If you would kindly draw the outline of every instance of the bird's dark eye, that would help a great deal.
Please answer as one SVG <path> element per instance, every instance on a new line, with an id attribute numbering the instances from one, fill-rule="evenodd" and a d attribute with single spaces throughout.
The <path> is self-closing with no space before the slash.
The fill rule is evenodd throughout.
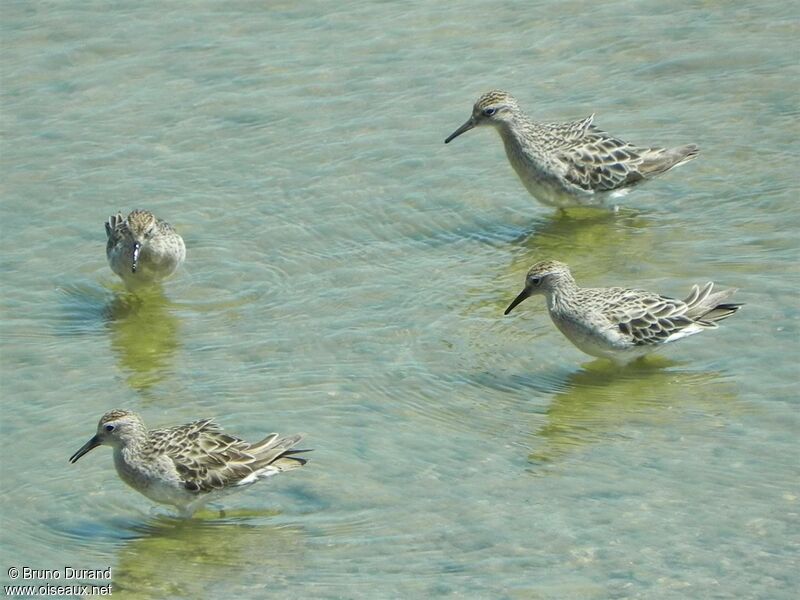
<path id="1" fill-rule="evenodd" d="M 111 432 L 115 429 L 114 425 L 108 424 L 104 428 L 106 432 Z"/>
<path id="2" fill-rule="evenodd" d="M 496 108 L 492 107 L 488 107 L 482 110 L 484 116 L 491 116 L 495 114 L 496 112 Z"/>
<path id="3" fill-rule="evenodd" d="M 541 277 L 535 277 L 530 280 L 532 285 L 537 286 L 541 283 Z"/>

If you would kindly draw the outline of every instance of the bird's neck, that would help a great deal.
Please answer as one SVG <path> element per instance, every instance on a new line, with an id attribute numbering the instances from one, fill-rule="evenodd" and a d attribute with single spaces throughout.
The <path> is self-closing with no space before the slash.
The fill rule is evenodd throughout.
<path id="1" fill-rule="evenodd" d="M 566 278 L 559 282 L 559 285 L 555 286 L 546 292 L 546 297 L 548 309 L 551 313 L 559 314 L 571 312 L 577 307 L 576 293 L 579 288 L 573 279 Z"/>
<path id="2" fill-rule="evenodd" d="M 115 464 L 119 466 L 122 464 L 130 464 L 134 462 L 133 457 L 140 453 L 143 448 L 145 440 L 137 436 L 135 437 L 132 436 L 122 441 L 125 442 L 114 446 L 113 451 Z"/>
<path id="3" fill-rule="evenodd" d="M 143 468 L 141 461 L 136 459 L 136 451 L 133 451 L 129 446 L 114 448 L 114 464 L 118 475 L 122 481 L 136 490 L 141 491 L 150 486 L 152 482 L 153 474 L 148 470 Z"/>
<path id="4" fill-rule="evenodd" d="M 536 143 L 538 126 L 521 112 L 511 116 L 511 118 L 500 123 L 496 127 L 504 144 L 507 155 L 514 165 L 517 161 L 526 162 L 538 156 Z"/>
<path id="5" fill-rule="evenodd" d="M 499 122 L 496 126 L 501 136 L 505 140 L 516 140 L 523 139 L 527 136 L 529 136 L 531 131 L 535 131 L 537 127 L 535 122 L 530 119 L 523 112 L 514 112 L 505 119 Z"/>

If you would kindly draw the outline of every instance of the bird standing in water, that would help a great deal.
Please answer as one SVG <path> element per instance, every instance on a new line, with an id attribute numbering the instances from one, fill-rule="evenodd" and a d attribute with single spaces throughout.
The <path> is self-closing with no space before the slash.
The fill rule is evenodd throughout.
<path id="1" fill-rule="evenodd" d="M 186 253 L 184 241 L 171 225 L 145 210 L 133 210 L 125 219 L 119 214 L 109 217 L 105 225 L 107 240 L 106 254 L 110 267 L 125 283 L 129 288 L 155 283 L 173 274 L 185 259 Z"/>
<path id="2" fill-rule="evenodd" d="M 607 197 L 615 198 L 624 195 L 634 186 L 653 178 L 696 157 L 699 151 L 697 146 L 693 144 L 672 148 L 640 148 L 608 134 L 593 125 L 594 115 L 576 121 L 556 123 L 539 123 L 528 118 L 510 93 L 499 90 L 492 90 L 482 95 L 474 105 L 471 117 L 444 141 L 448 143 L 463 133 L 477 127 L 489 125 L 495 128 L 502 138 L 509 161 L 527 190 L 543 204 L 559 208 L 602 205 Z"/>
<path id="3" fill-rule="evenodd" d="M 272 433 L 259 442 L 252 444 L 226 433 L 211 419 L 200 420 L 183 425 L 162 429 L 148 430 L 138 414 L 125 410 L 112 410 L 103 415 L 98 424 L 96 434 L 69 459 L 72 464 L 99 445 L 110 445 L 113 449 L 114 463 L 118 474 L 124 482 L 153 501 L 174 506 L 185 516 L 190 516 L 205 503 L 244 489 L 259 480 L 303 465 L 308 461 L 296 455 L 310 450 L 295 450 L 294 446 L 302 440 L 301 434 L 282 436 Z"/>

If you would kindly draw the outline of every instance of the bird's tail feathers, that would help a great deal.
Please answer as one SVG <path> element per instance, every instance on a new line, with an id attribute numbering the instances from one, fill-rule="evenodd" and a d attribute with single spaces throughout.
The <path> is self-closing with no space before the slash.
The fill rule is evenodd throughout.
<path id="1" fill-rule="evenodd" d="M 708 282 L 702 287 L 694 285 L 688 297 L 684 301 L 688 306 L 687 316 L 701 323 L 707 327 L 716 327 L 716 322 L 723 320 L 738 311 L 742 304 L 724 302 L 737 292 L 737 288 L 731 288 L 714 292 L 714 282 Z"/>
<path id="2" fill-rule="evenodd" d="M 716 327 L 716 323 L 729 317 L 738 311 L 744 304 L 730 303 L 726 303 L 724 304 L 720 304 L 716 306 L 703 315 L 700 320 L 706 323 L 708 323 Z"/>
<path id="3" fill-rule="evenodd" d="M 643 157 L 643 161 L 640 167 L 641 173 L 647 177 L 654 177 L 685 163 L 697 157 L 699 153 L 699 149 L 697 145 L 693 144 L 672 148 L 651 148 Z"/>
<path id="4" fill-rule="evenodd" d="M 305 464 L 308 460 L 294 455 L 311 451 L 309 450 L 293 449 L 303 438 L 303 434 L 296 434 L 280 437 L 276 434 L 271 434 L 263 440 L 252 445 L 247 451 L 256 457 L 257 461 L 255 465 L 256 470 L 261 469 L 274 473 L 294 469 Z"/>
<path id="5" fill-rule="evenodd" d="M 113 215 L 108 218 L 105 224 L 105 229 L 108 239 L 112 236 L 117 227 L 123 220 L 123 216 L 119 213 L 115 214 L 117 215 Z"/>

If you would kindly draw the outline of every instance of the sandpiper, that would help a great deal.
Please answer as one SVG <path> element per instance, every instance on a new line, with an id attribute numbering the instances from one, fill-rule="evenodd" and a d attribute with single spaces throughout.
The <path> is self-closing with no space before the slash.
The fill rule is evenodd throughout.
<path id="1" fill-rule="evenodd" d="M 490 125 L 496 128 L 502 138 L 509 161 L 528 191 L 543 204 L 561 208 L 580 206 L 602 205 L 606 197 L 615 198 L 626 194 L 631 187 L 657 176 L 696 157 L 699 149 L 693 144 L 672 148 L 640 148 L 612 136 L 593 125 L 594 115 L 575 121 L 555 123 L 534 122 L 525 115 L 512 95 L 502 90 L 492 90 L 482 95 L 474 105 L 471 117 L 445 140 L 445 144 L 474 127 Z"/>
<path id="2" fill-rule="evenodd" d="M 717 327 L 716 323 L 734 314 L 743 305 L 724 302 L 737 291 L 729 289 L 712 293 L 713 283 L 709 282 L 702 287 L 695 285 L 687 298 L 682 301 L 642 290 L 618 288 L 579 288 L 565 263 L 547 260 L 533 265 L 527 274 L 524 288 L 505 310 L 506 315 L 528 297 L 539 294 L 545 295 L 550 317 L 559 330 L 578 348 L 589 355 L 606 358 L 622 364 L 654 351 L 666 344 L 708 329 Z"/>
<path id="3" fill-rule="evenodd" d="M 185 259 L 186 252 L 183 240 L 170 224 L 156 217 L 151 212 L 144 210 L 133 210 L 125 219 L 119 214 L 109 217 L 105 225 L 107 240 L 106 254 L 111 269 L 120 276 L 128 287 L 134 287 L 159 281 L 173 274 Z"/>
<path id="4" fill-rule="evenodd" d="M 94 448 L 101 445 L 112 445 L 115 466 L 118 474 L 125 483 L 155 502 L 176 506 L 183 516 L 189 517 L 204 504 L 245 488 L 259 480 L 303 465 L 308 461 L 295 455 L 310 451 L 292 449 L 303 437 L 299 434 L 284 436 L 272 433 L 259 442 L 252 444 L 225 433 L 211 418 L 169 428 L 148 430 L 139 416 L 135 412 L 115 409 L 104 414 L 99 421 L 96 434 L 68 459 L 73 463 Z"/>

